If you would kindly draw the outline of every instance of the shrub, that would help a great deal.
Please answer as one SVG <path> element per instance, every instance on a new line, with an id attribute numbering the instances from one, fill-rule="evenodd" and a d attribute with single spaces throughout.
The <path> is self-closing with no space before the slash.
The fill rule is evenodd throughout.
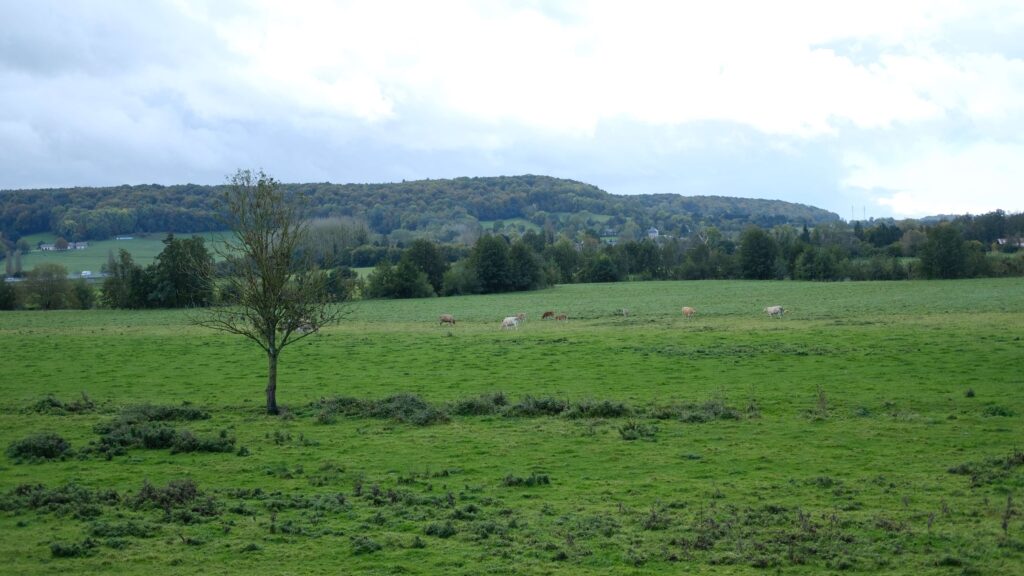
<path id="1" fill-rule="evenodd" d="M 55 542 L 50 544 L 51 555 L 56 558 L 74 558 L 94 555 L 99 544 L 88 538 L 80 543 L 69 543 Z"/>
<path id="2" fill-rule="evenodd" d="M 657 427 L 652 425 L 647 425 L 641 424 L 635 421 L 630 421 L 618 428 L 619 433 L 623 440 L 631 441 L 639 439 L 644 439 L 653 440 L 657 431 Z"/>
<path id="3" fill-rule="evenodd" d="M 544 474 L 531 473 L 529 477 L 525 478 L 514 476 L 510 474 L 504 478 L 502 482 L 504 486 L 508 486 L 512 487 L 517 486 L 525 486 L 530 487 L 550 484 L 550 479 L 548 475 Z"/>
<path id="4" fill-rule="evenodd" d="M 474 398 L 464 399 L 457 401 L 452 405 L 450 410 L 452 414 L 463 416 L 468 416 L 489 415 L 499 413 L 507 404 L 507 399 L 503 393 L 498 392 L 490 394 L 484 394 Z"/>
<path id="5" fill-rule="evenodd" d="M 134 537 L 139 538 L 149 538 L 155 536 L 159 530 L 159 526 L 145 522 L 130 520 L 121 522 L 96 522 L 91 528 L 90 532 L 92 536 L 114 538 Z"/>
<path id="6" fill-rule="evenodd" d="M 457 530 L 450 521 L 446 521 L 444 524 L 436 523 L 432 523 L 427 526 L 425 530 L 425 535 L 433 536 L 444 539 L 448 538 L 456 534 Z"/>
<path id="7" fill-rule="evenodd" d="M 30 436 L 21 440 L 13 442 L 8 446 L 7 451 L 8 456 L 17 461 L 25 461 L 34 462 L 58 459 L 62 459 L 71 454 L 71 446 L 67 441 L 57 434 L 50 432 L 45 432 Z"/>
<path id="8" fill-rule="evenodd" d="M 383 547 L 380 544 L 365 536 L 353 536 L 351 540 L 352 544 L 353 554 L 358 555 L 372 553 L 378 551 Z"/>
<path id="9" fill-rule="evenodd" d="M 521 400 L 518 404 L 510 406 L 505 412 L 506 416 L 534 417 L 547 415 L 550 416 L 560 415 L 568 409 L 569 405 L 567 401 L 551 397 L 543 398 L 538 398 L 528 395 Z"/>
<path id="10" fill-rule="evenodd" d="M 173 441 L 171 448 L 171 453 L 195 452 L 230 452 L 234 451 L 235 439 L 222 432 L 218 437 L 197 437 L 187 430 L 183 430 L 174 434 Z"/>
<path id="11" fill-rule="evenodd" d="M 70 413 L 77 414 L 91 412 L 95 409 L 95 404 L 83 390 L 80 398 L 72 402 L 66 403 L 51 395 L 39 400 L 27 408 L 27 411 L 37 413 L 43 414 L 64 415 Z"/>
<path id="12" fill-rule="evenodd" d="M 983 411 L 983 415 L 989 417 L 1011 417 L 1016 414 L 1010 409 L 1003 406 L 995 405 L 989 405 Z"/>
<path id="13" fill-rule="evenodd" d="M 626 405 L 622 403 L 614 403 L 607 400 L 599 402 L 590 400 L 585 400 L 574 405 L 565 413 L 565 417 L 574 419 L 579 418 L 607 418 L 626 417 L 632 414 L 631 409 Z"/>

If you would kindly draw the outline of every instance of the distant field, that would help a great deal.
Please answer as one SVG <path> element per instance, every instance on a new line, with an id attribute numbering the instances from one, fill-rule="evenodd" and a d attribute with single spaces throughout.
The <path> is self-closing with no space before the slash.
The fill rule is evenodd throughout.
<path id="1" fill-rule="evenodd" d="M 561 286 L 535 293 L 356 303 L 343 322 L 284 350 L 277 399 L 289 408 L 289 417 L 262 415 L 265 357 L 248 341 L 190 326 L 188 311 L 1 312 L 0 445 L 5 447 L 34 433 L 57 432 L 85 455 L 61 461 L 25 464 L 0 455 L 0 559 L 11 574 L 555 574 L 1023 574 L 1024 562 L 1024 282 L 1020 278 L 957 281 L 848 283 L 742 282 L 649 282 Z M 172 427 L 215 443 L 236 441 L 225 454 L 134 448 L 108 459 L 94 450 L 122 408 L 141 403 L 202 408 L 209 419 L 149 421 L 145 443 L 159 444 Z M 92 410 L 61 415 L 45 397 L 71 404 L 84 392 L 97 404 Z M 371 410 L 335 396 L 377 401 L 398 393 L 416 394 Z M 521 311 L 529 318 L 517 331 L 498 330 L 500 318 Z M 783 319 L 768 318 L 760 309 L 777 303 L 788 309 Z M 569 315 L 568 322 L 540 321 L 546 309 Z M 456 315 L 455 327 L 437 325 L 442 312 Z M 682 305 L 697 307 L 696 318 L 683 319 Z M 413 407 L 413 413 L 390 412 L 381 407 Z M 504 407 L 488 395 L 501 392 Z"/>
<path id="2" fill-rule="evenodd" d="M 132 240 L 115 240 L 89 241 L 89 247 L 83 250 L 49 251 L 45 252 L 35 249 L 38 242 L 52 243 L 56 238 L 51 235 L 35 235 L 26 238 L 34 250 L 22 256 L 22 270 L 27 271 L 42 263 L 55 263 L 66 267 L 70 274 L 79 275 L 84 269 L 96 274 L 106 262 L 111 252 L 116 257 L 121 248 L 130 252 L 135 262 L 144 266 L 152 263 L 164 248 L 163 241 L 167 234 L 153 234 L 144 236 L 134 235 Z M 176 234 L 177 237 L 186 238 L 201 236 L 206 240 L 208 249 L 212 249 L 214 243 L 224 235 L 221 231 L 211 233 L 193 233 Z"/>

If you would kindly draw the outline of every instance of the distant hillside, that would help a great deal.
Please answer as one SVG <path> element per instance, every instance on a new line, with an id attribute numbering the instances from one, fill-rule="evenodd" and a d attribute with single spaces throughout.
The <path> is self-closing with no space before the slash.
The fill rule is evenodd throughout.
<path id="1" fill-rule="evenodd" d="M 810 206 L 774 200 L 664 194 L 628 196 L 612 195 L 594 186 L 575 181 L 544 176 L 518 176 L 427 180 L 382 184 L 285 184 L 287 191 L 306 196 L 315 217 L 344 217 L 363 222 L 373 233 L 402 239 L 413 236 L 425 236 L 443 241 L 459 241 L 487 230 L 501 229 L 505 220 L 522 227 L 526 222 L 556 233 L 578 233 L 587 231 L 604 236 L 640 237 L 652 226 L 665 235 L 686 236 L 703 226 L 715 226 L 729 235 L 752 223 L 764 227 L 786 224 L 812 226 L 841 219 L 837 214 Z M 0 230 L 8 240 L 46 231 L 74 240 L 101 239 L 134 232 L 202 232 L 222 228 L 216 212 L 220 186 L 159 185 L 0 191 Z"/>

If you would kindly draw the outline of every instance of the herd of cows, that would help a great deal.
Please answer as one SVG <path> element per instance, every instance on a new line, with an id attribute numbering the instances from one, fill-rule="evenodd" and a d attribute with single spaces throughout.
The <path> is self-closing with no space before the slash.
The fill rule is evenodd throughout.
<path id="1" fill-rule="evenodd" d="M 501 322 L 500 329 L 518 329 L 519 325 L 526 320 L 526 313 L 519 313 L 515 315 L 505 317 Z M 774 305 L 763 308 L 763 311 L 770 317 L 774 317 L 781 318 L 785 311 L 784 306 Z M 568 318 L 566 314 L 557 314 L 553 311 L 546 311 L 541 315 L 541 320 L 567 321 Z M 443 314 L 439 316 L 439 325 L 446 325 L 453 326 L 457 323 L 453 314 Z M 690 318 L 696 315 L 697 311 L 695 308 L 688 306 L 683 306 L 680 311 L 685 318 Z M 622 315 L 628 315 L 628 310 L 622 309 Z"/>

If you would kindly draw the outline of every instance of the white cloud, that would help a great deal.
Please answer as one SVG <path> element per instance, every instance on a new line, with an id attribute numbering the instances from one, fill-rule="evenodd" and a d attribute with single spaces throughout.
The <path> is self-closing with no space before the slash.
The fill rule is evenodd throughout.
<path id="1" fill-rule="evenodd" d="M 928 176 L 947 162 L 957 165 L 961 179 L 985 183 L 985 190 L 1006 190 L 1018 173 L 969 150 L 989 148 L 993 155 L 1019 161 L 1024 129 L 1024 7 L 1021 3 L 941 1 L 780 2 L 598 1 L 294 1 L 168 0 L 158 4 L 97 1 L 88 5 L 42 1 L 12 4 L 11 18 L 0 20 L 0 150 L 0 186 L 112 183 L 157 174 L 169 181 L 202 181 L 240 164 L 278 166 L 298 180 L 311 165 L 321 177 L 345 154 L 371 161 L 380 173 L 358 172 L 379 181 L 413 177 L 453 173 L 484 159 L 479 175 L 558 167 L 561 176 L 604 174 L 627 191 L 681 191 L 677 165 L 708 157 L 721 164 L 701 173 L 702 191 L 751 195 L 789 188 L 820 190 L 821 205 L 838 211 L 834 198 L 855 187 L 900 189 L 878 209 L 906 213 L 932 188 L 943 188 L 950 179 Z M 785 154 L 792 169 L 783 174 L 766 167 L 743 183 L 731 177 L 737 161 L 750 154 Z M 1009 201 L 982 191 L 974 196 L 975 206 Z M 839 174 L 829 186 L 800 174 Z M 761 135 L 726 146 L 730 134 Z M 616 126 L 623 139 L 608 138 L 608 126 Z M 827 150 L 829 154 L 806 154 L 809 147 Z M 787 178 L 767 186 L 765 178 Z M 348 178 L 339 168 L 333 180 Z"/>
<path id="2" fill-rule="evenodd" d="M 965 145 L 954 145 L 932 142 L 901 151 L 881 160 L 874 156 L 851 153 L 846 159 L 849 172 L 843 183 L 847 187 L 874 190 L 875 201 L 880 206 L 888 207 L 896 216 L 917 217 L 934 214 L 982 213 L 998 209 L 1024 212 L 1024 144 L 984 141 Z"/>

